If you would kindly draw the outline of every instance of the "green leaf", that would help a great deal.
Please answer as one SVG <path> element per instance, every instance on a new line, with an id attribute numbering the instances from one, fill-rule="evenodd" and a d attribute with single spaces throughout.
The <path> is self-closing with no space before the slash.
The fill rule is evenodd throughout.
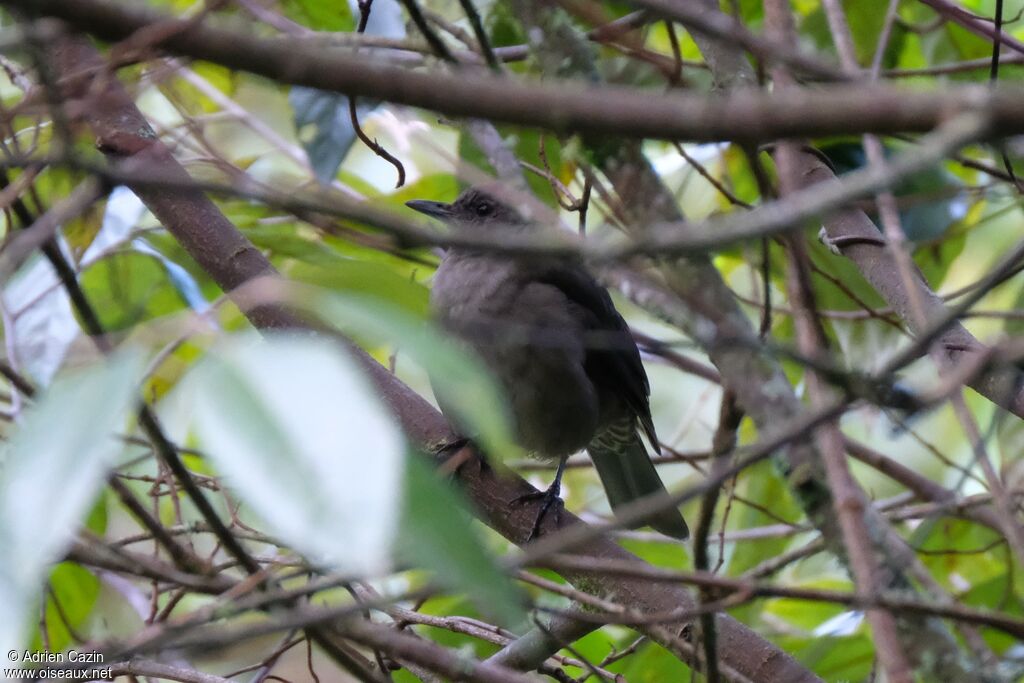
<path id="1" fill-rule="evenodd" d="M 506 144 L 517 158 L 541 169 L 544 163 L 539 153 L 541 136 L 540 132 L 505 126 L 498 126 L 498 130 Z M 564 164 L 561 157 L 561 148 L 554 136 L 549 135 L 544 137 L 545 155 L 551 172 L 562 182 L 567 183 L 571 180 L 574 170 L 568 164 Z M 459 136 L 459 150 L 460 158 L 489 174 L 495 173 L 486 156 L 469 134 L 464 133 Z M 540 200 L 554 208 L 558 207 L 557 199 L 549 181 L 531 172 L 525 175 L 530 190 Z"/>
<path id="2" fill-rule="evenodd" d="M 815 299 L 820 308 L 824 310 L 861 310 L 864 303 L 874 309 L 884 308 L 886 303 L 850 260 L 831 251 L 817 239 L 808 235 L 809 256 L 822 272 L 813 272 L 812 277 Z M 785 273 L 785 264 L 780 260 L 773 262 L 773 273 Z"/>
<path id="3" fill-rule="evenodd" d="M 330 268 L 304 263 L 295 263 L 281 270 L 291 279 L 337 291 L 342 294 L 355 294 L 379 298 L 419 319 L 426 319 L 428 312 L 429 289 L 420 283 L 404 277 L 388 269 L 376 264 L 354 259 L 342 259 L 342 263 L 336 267 Z"/>
<path id="4" fill-rule="evenodd" d="M 1007 565 L 1008 571 L 1003 575 L 987 581 L 975 582 L 974 586 L 962 596 L 962 601 L 965 605 L 976 606 L 995 610 L 1004 615 L 1019 618 L 1024 614 L 1024 600 L 1022 600 L 1021 581 L 1018 577 L 1019 573 L 1012 571 L 1011 565 Z M 1019 639 L 998 629 L 986 628 L 981 631 L 987 643 L 1001 656 L 1007 656 L 1007 650 L 1019 648 Z"/>
<path id="5" fill-rule="evenodd" d="M 407 263 L 382 262 L 378 259 L 365 258 L 363 253 L 346 254 L 336 239 L 325 240 L 295 224 L 259 225 L 246 229 L 245 233 L 258 248 L 269 252 L 281 272 L 290 279 L 345 292 L 357 292 L 382 298 L 420 317 L 426 317 L 429 291 L 424 285 L 414 280 Z"/>
<path id="6" fill-rule="evenodd" d="M 46 616 L 47 638 L 44 642 L 38 631 L 31 646 L 35 650 L 43 650 L 45 641 L 50 651 L 61 651 L 71 643 L 71 635 L 64 621 L 65 617 L 72 628 L 76 628 L 85 622 L 97 600 L 100 590 L 99 580 L 91 572 L 76 564 L 63 561 L 55 566 L 50 576 L 49 583 L 53 594 L 46 597 Z"/>
<path id="7" fill-rule="evenodd" d="M 296 295 L 291 303 L 309 308 L 348 336 L 374 343 L 387 342 L 399 345 L 401 351 L 428 372 L 438 402 L 454 415 L 454 421 L 490 455 L 510 459 L 523 455 L 513 436 L 510 418 L 501 389 L 482 362 L 469 349 L 463 348 L 432 325 L 391 304 L 372 297 L 335 294 L 303 287 L 292 289 Z"/>
<path id="8" fill-rule="evenodd" d="M 843 613 L 849 611 L 847 607 L 837 604 L 780 598 L 766 601 L 764 613 L 774 618 L 783 620 L 792 626 L 810 633 L 827 621 L 834 618 Z M 802 588 L 827 590 L 846 591 L 850 589 L 850 582 L 836 579 L 823 578 L 810 581 L 792 581 L 790 585 L 795 584 Z"/>
<path id="9" fill-rule="evenodd" d="M 96 237 L 102 227 L 105 204 L 98 202 L 88 207 L 78 216 L 62 225 L 62 235 L 76 262 L 78 262 Z"/>
<path id="10" fill-rule="evenodd" d="M 101 536 L 105 533 L 107 526 L 108 519 L 105 492 L 101 492 L 95 504 L 90 511 L 85 521 L 85 527 L 95 534 Z"/>
<path id="11" fill-rule="evenodd" d="M 734 505 L 730 521 L 738 530 L 779 523 L 779 517 L 791 520 L 800 519 L 800 511 L 790 495 L 786 484 L 769 462 L 763 462 L 747 470 L 738 487 L 745 499 L 774 513 L 776 517 L 769 516 L 756 507 L 744 504 Z M 745 540 L 737 543 L 728 563 L 728 574 L 733 576 L 741 574 L 768 558 L 780 554 L 790 546 L 793 539 L 782 537 Z"/>
<path id="12" fill-rule="evenodd" d="M 363 371 L 338 343 L 306 336 L 272 335 L 262 340 L 251 337 L 233 340 L 212 350 L 187 382 L 195 404 L 194 421 L 201 443 L 227 484 L 265 521 L 270 530 L 312 561 L 327 564 L 341 572 L 363 575 L 382 571 L 388 566 L 399 514 L 397 491 L 401 485 L 405 446 L 399 425 L 377 396 Z"/>
<path id="13" fill-rule="evenodd" d="M 753 204 L 760 201 L 760 194 L 756 179 L 750 169 L 750 165 L 741 147 L 735 144 L 730 144 L 722 151 L 722 159 L 727 175 L 724 180 L 735 196 L 743 201 Z M 736 210 L 723 196 L 720 200 L 722 210 Z"/>
<path id="14" fill-rule="evenodd" d="M 660 683 L 666 681 L 690 681 L 693 673 L 688 666 L 658 644 L 650 642 L 641 647 L 636 654 L 625 659 L 619 665 L 613 668 L 631 683 Z"/>
<path id="15" fill-rule="evenodd" d="M 870 65 L 878 45 L 879 37 L 887 15 L 874 3 L 855 0 L 843 0 L 842 7 L 854 45 L 855 57 L 860 65 L 865 66 Z M 824 10 L 819 7 L 805 19 L 800 31 L 814 40 L 819 50 L 834 51 L 834 42 Z M 906 31 L 897 23 L 898 28 L 890 34 L 883 66 L 889 66 L 898 52 Z"/>
<path id="16" fill-rule="evenodd" d="M 47 565 L 59 558 L 88 513 L 101 488 L 108 468 L 122 447 L 114 436 L 134 395 L 142 361 L 136 354 L 120 353 L 98 364 L 57 379 L 31 410 L 0 453 L 0 599 L 7 617 L 0 622 L 0 644 L 6 650 L 24 644 L 26 618 L 39 594 Z"/>
<path id="17" fill-rule="evenodd" d="M 850 637 L 817 637 L 809 638 L 788 636 L 781 638 L 778 644 L 783 650 L 791 654 L 803 664 L 827 681 L 863 681 L 868 679 L 872 671 L 875 652 L 873 643 L 866 634 Z"/>
<path id="18" fill-rule="evenodd" d="M 125 330 L 145 321 L 187 308 L 187 304 L 168 276 L 168 272 L 156 256 L 133 251 L 110 255 L 87 269 L 81 276 L 82 286 L 92 301 L 104 328 L 108 331 Z"/>
<path id="19" fill-rule="evenodd" d="M 434 173 L 420 178 L 380 198 L 385 202 L 385 206 L 390 206 L 399 211 L 408 212 L 409 210 L 405 205 L 405 201 L 419 199 L 429 199 L 447 201 L 454 200 L 458 193 L 460 188 L 459 182 L 455 176 L 449 173 Z"/>
<path id="20" fill-rule="evenodd" d="M 487 28 L 491 38 L 493 46 L 498 47 L 516 45 L 526 43 L 528 39 L 522 26 L 508 3 L 496 2 L 490 5 L 490 10 L 486 18 Z"/>
<path id="21" fill-rule="evenodd" d="M 992 46 L 990 41 L 953 22 L 947 22 L 943 27 L 961 60 L 976 59 L 990 57 L 992 50 Z"/>
<path id="22" fill-rule="evenodd" d="M 99 232 L 105 210 L 106 203 L 105 199 L 88 206 L 80 213 L 62 223 L 61 231 L 65 244 L 75 262 L 79 261 Z M 80 171 L 64 168 L 46 167 L 33 182 L 33 192 L 39 195 L 44 206 L 51 206 L 70 194 L 85 177 Z M 17 220 L 15 224 L 24 229 L 28 227 Z"/>
<path id="23" fill-rule="evenodd" d="M 443 482 L 422 457 L 411 456 L 407 463 L 404 496 L 405 506 L 403 511 L 398 552 L 402 559 L 434 571 L 438 582 L 450 589 L 467 593 L 483 613 L 510 628 L 523 626 L 527 621 L 522 595 L 499 569 L 484 547 L 466 512 L 467 502 L 455 489 Z"/>
<path id="24" fill-rule="evenodd" d="M 477 659 L 486 659 L 500 649 L 498 645 L 444 628 L 423 625 L 417 629 L 418 633 L 441 646 L 471 652 Z M 454 614 L 470 619 L 484 619 L 488 618 L 478 609 L 473 601 L 463 593 L 449 595 L 443 593 L 429 599 L 419 611 L 424 614 L 446 617 Z M 426 570 L 420 572 L 427 581 L 432 578 L 433 572 Z"/>
<path id="25" fill-rule="evenodd" d="M 926 521 L 916 528 L 910 539 L 912 546 L 921 550 L 922 563 L 931 570 L 953 591 L 964 592 L 964 581 L 977 585 L 990 580 L 1006 580 L 1010 572 L 1006 560 L 1005 547 L 1000 544 L 993 545 L 1000 536 L 988 527 L 969 521 L 946 516 Z M 983 606 L 997 607 L 998 601 Z"/>
<path id="26" fill-rule="evenodd" d="M 289 93 L 289 101 L 294 111 L 294 124 L 319 182 L 326 185 L 334 178 L 341 164 L 356 138 L 356 132 L 352 124 L 348 96 L 299 86 L 293 86 Z M 361 100 L 356 105 L 358 117 L 364 117 L 376 108 L 376 102 Z"/>
<path id="27" fill-rule="evenodd" d="M 355 28 L 355 20 L 348 1 L 330 2 L 323 2 L 323 0 L 282 0 L 281 7 L 287 17 L 310 28 L 320 31 L 340 32 L 351 31 Z"/>
<path id="28" fill-rule="evenodd" d="M 244 230 L 245 235 L 261 250 L 269 251 L 271 256 L 285 257 L 320 266 L 334 268 L 342 266 L 348 259 L 325 243 L 310 231 L 295 224 L 283 224 L 271 225 L 259 224 Z"/>

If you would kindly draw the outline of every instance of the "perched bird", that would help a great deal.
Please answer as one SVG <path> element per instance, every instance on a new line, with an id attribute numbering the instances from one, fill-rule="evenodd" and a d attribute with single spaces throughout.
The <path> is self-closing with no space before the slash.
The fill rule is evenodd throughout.
<path id="1" fill-rule="evenodd" d="M 430 305 L 442 326 L 469 344 L 490 368 L 506 392 L 520 445 L 536 457 L 560 462 L 533 531 L 536 536 L 545 513 L 558 498 L 566 458 L 585 448 L 593 461 L 613 509 L 665 489 L 639 435 L 641 428 L 655 450 L 659 449 L 649 405 L 649 385 L 637 346 L 606 290 L 576 260 L 539 256 L 516 257 L 496 251 L 450 248 L 444 256 L 433 282 Z M 420 200 L 406 202 L 410 208 L 450 224 L 456 231 L 477 231 L 501 239 L 501 235 L 539 229 L 516 209 L 499 200 L 494 190 L 470 187 L 451 204 Z M 645 522 L 668 537 L 687 538 L 688 528 L 678 509 L 667 509 L 650 516 Z"/>

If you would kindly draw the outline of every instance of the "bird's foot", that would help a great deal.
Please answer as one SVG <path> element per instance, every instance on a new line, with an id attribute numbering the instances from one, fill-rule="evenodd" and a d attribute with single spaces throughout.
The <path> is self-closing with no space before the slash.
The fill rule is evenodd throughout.
<path id="1" fill-rule="evenodd" d="M 560 520 L 562 505 L 560 497 L 560 481 L 556 480 L 545 491 L 535 491 L 519 496 L 511 501 L 515 506 L 538 500 L 542 501 L 541 505 L 527 540 L 529 542 L 539 537 L 542 524 L 548 512 L 555 506 L 554 512 L 556 523 Z"/>

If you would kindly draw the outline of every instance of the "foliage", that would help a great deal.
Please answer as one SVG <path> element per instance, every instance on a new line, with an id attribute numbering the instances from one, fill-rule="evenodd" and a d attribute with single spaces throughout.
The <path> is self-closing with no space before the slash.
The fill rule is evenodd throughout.
<path id="1" fill-rule="evenodd" d="M 0 645 L 38 650 L 133 642 L 153 622 L 247 628 L 297 604 L 359 615 L 374 601 L 374 619 L 404 624 L 426 641 L 481 660 L 531 625 L 530 618 L 575 606 L 566 596 L 520 580 L 517 546 L 477 521 L 467 496 L 428 466 L 429 448 L 411 441 L 360 361 L 378 361 L 420 395 L 449 406 L 499 470 L 508 466 L 546 487 L 553 469 L 525 458 L 515 444 L 500 389 L 480 362 L 429 322 L 428 292 L 440 250 L 398 237 L 361 214 L 291 207 L 279 198 L 370 207 L 412 221 L 408 199 L 448 200 L 497 166 L 471 127 L 429 111 L 358 98 L 361 128 L 404 163 L 408 184 L 395 189 L 395 169 L 355 138 L 346 95 L 289 85 L 205 62 L 164 62 L 143 50 L 144 63 L 116 71 L 176 157 L 197 180 L 234 189 L 209 193 L 216 205 L 288 281 L 244 292 L 258 303 L 285 303 L 319 332 L 254 338 L 242 311 L 136 195 L 121 187 L 64 221 L 59 242 L 105 334 L 97 346 L 83 331 L 89 323 L 40 253 L 24 254 L 11 277 L 1 253 L 5 446 L 0 472 Z M 913 336 L 855 262 L 816 240 L 820 220 L 804 230 L 810 286 L 829 349 L 823 360 L 801 352 L 789 277 L 792 253 L 781 240 L 712 249 L 708 258 L 736 296 L 752 329 L 760 327 L 767 292 L 773 309 L 763 347 L 808 411 L 819 407 L 811 391 L 813 370 L 829 365 L 828 388 L 853 401 L 839 422 L 843 433 L 974 509 L 1002 490 L 1018 527 L 1024 480 L 1021 421 L 978 395 L 949 387 L 926 354 L 889 379 L 932 403 L 911 414 L 858 393 L 852 381 L 882 368 Z M 1020 191 L 1005 176 L 1004 163 L 1020 174 L 1020 138 L 969 146 L 942 164 L 892 184 L 903 234 L 928 286 L 954 303 L 993 270 L 1024 236 Z M 876 464 L 849 460 L 853 474 L 935 583 L 959 606 L 1024 621 L 1024 581 L 1005 531 L 920 496 Z M 723 485 L 708 539 L 712 571 L 723 577 L 846 594 L 857 589 L 843 560 L 819 548 L 772 568 L 765 565 L 822 538 L 794 491 L 800 481 L 763 461 Z M 628 283 L 612 296 L 634 330 L 661 343 L 644 345 L 654 418 L 669 461 L 658 469 L 673 492 L 698 487 L 713 469 L 708 460 L 723 394 L 718 384 L 686 370 L 685 361 L 711 366 L 700 310 L 688 310 L 689 329 L 642 299 Z M 0 83 L 10 178 L 3 178 L 5 208 L 16 198 L 37 215 L 62 204 L 102 159 L 77 119 L 68 129 L 22 81 L 39 84 L 32 49 L 14 51 Z M 208 4 L 151 0 L 144 5 L 263 35 L 290 30 L 290 39 L 413 69 L 444 69 L 396 0 L 375 0 L 371 11 L 385 17 L 367 33 L 378 47 L 353 47 L 359 4 L 300 0 Z M 993 44 L 918 1 L 900 0 L 891 22 L 882 3 L 843 1 L 858 63 L 869 66 L 887 28 L 880 77 L 916 90 L 989 81 L 988 64 L 938 69 L 990 57 Z M 526 168 L 527 189 L 575 232 L 584 195 L 591 197 L 583 224 L 598 245 L 611 244 L 628 218 L 600 165 L 620 144 L 495 122 L 493 132 Z M 877 665 L 871 625 L 854 605 L 782 595 L 755 595 L 728 604 L 728 612 L 826 681 L 869 681 Z M 767 201 L 741 143 L 675 145 L 651 139 L 642 146 L 658 177 L 690 222 L 731 215 Z M 667 87 L 711 92 L 698 41 L 680 24 L 649 20 L 642 27 L 589 46 L 606 81 L 659 93 Z M 577 660 L 579 656 L 630 682 L 684 680 L 694 672 L 680 657 L 649 639 L 632 648 L 638 630 L 612 623 L 579 640 L 553 663 L 578 680 L 597 680 Z M 188 493 L 176 486 L 134 411 L 140 398 L 149 404 L 217 513 L 266 571 L 249 586 Z M 309 678 L 303 648 L 283 648 L 302 631 L 289 629 L 210 656 L 200 646 L 175 650 L 194 668 L 225 673 L 262 663 L 289 681 Z M 503 78 L 537 82 L 558 49 L 532 35 L 516 2 L 476 2 L 494 47 L 528 54 L 503 66 Z M 183 573 L 104 479 L 113 476 L 189 552 L 217 571 L 193 576 L 199 589 L 123 567 L 133 555 Z M 1018 276 L 992 286 L 962 319 L 966 329 L 983 341 L 1019 340 L 1023 290 Z M 824 1 L 791 2 L 801 49 L 818 60 L 839 63 Z M 652 566 L 694 571 L 691 547 L 642 531 L 621 531 L 618 541 Z M 591 519 L 610 513 L 594 471 L 574 458 L 561 491 L 567 509 Z M 479 50 L 460 2 L 419 2 L 446 45 L 461 58 Z M 634 11 L 633 4 L 607 0 L 548 8 L 576 37 Z M 810 141 L 841 176 L 867 166 L 860 130 Z M 1022 676 L 1022 644 L 1000 627 L 973 624 L 1008 676 Z M 266 591 L 300 589 L 312 575 L 335 582 L 275 607 L 233 607 Z M 750 31 L 766 31 L 764 2 L 731 2 Z M 772 433 L 745 419 L 738 433 L 741 455 Z M 1015 52 L 998 79 L 1017 87 L 1024 71 Z M 913 153 L 915 139 L 885 139 L 886 155 Z M 3 222 L 9 244 L 25 226 L 14 209 Z M 71 552 L 77 542 L 106 550 L 107 561 Z M 989 18 L 995 2 L 961 1 L 966 10 Z M 695 529 L 701 501 L 696 495 L 681 508 Z M 1019 344 L 1005 343 L 999 360 L 1019 363 Z M 777 171 L 768 153 L 754 151 L 772 182 Z M 570 590 L 559 574 L 530 568 L 531 572 Z M 46 165 L 17 163 L 24 155 L 60 159 Z M 310 668 L 334 671 L 319 649 Z M 1004 2 L 1004 17 L 1015 17 L 1024 3 Z M 877 205 L 864 199 L 868 215 L 881 227 Z M 368 355 L 358 356 L 338 336 L 353 340 Z M 967 419 L 950 403 L 964 394 Z M 419 680 L 408 666 L 393 681 Z M 34 396 L 16 383 L 18 377 L 39 388 Z M 1005 29 L 1019 40 L 1024 32 L 1015 22 Z M 362 646 L 367 661 L 384 656 Z M 228 576 L 233 588 L 208 582 Z M 634 273 L 650 264 L 628 261 Z"/>

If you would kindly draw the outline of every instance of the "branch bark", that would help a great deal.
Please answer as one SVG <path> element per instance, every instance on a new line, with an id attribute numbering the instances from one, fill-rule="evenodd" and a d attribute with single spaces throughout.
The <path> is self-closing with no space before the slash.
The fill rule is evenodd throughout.
<path id="1" fill-rule="evenodd" d="M 553 81 L 540 85 L 475 73 L 418 72 L 374 61 L 372 57 L 326 51 L 313 39 L 304 45 L 302 38 L 258 38 L 241 32 L 215 28 L 141 8 L 99 0 L 0 0 L 0 4 L 18 12 L 61 19 L 103 40 L 119 41 L 147 29 L 154 48 L 256 74 L 281 82 L 421 107 L 453 116 L 465 116 L 545 128 L 560 132 L 695 141 L 737 140 L 751 143 L 782 138 L 870 132 L 879 134 L 928 131 L 959 112 L 981 111 L 991 118 L 994 134 L 1005 135 L 1024 133 L 1024 94 L 1018 89 L 993 89 L 983 86 L 952 86 L 933 92 L 859 83 L 800 90 L 782 97 L 753 90 L 740 90 L 718 98 L 609 86 L 583 86 L 577 81 Z"/>

